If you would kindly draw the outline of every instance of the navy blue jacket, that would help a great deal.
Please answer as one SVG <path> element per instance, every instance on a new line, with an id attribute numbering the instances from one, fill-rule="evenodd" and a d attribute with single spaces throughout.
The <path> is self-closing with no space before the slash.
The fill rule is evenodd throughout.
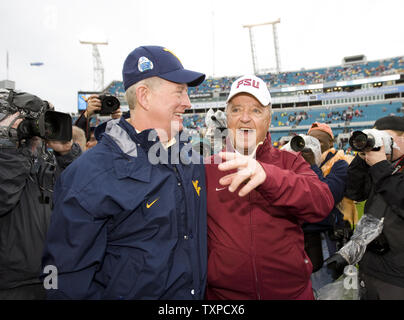
<path id="1" fill-rule="evenodd" d="M 318 175 L 319 179 L 327 184 L 332 194 L 334 199 L 334 203 L 337 204 L 343 199 L 346 186 L 346 182 L 348 177 L 347 173 L 348 169 L 348 163 L 343 160 L 339 160 L 335 162 L 331 169 L 330 173 L 324 178 L 321 168 L 322 164 L 323 165 L 335 155 L 330 152 L 326 158 L 320 166 L 314 165 L 311 166 L 312 170 Z M 317 223 L 306 223 L 302 225 L 304 232 L 321 232 L 325 231 L 332 230 L 334 225 L 339 225 L 343 224 L 343 216 L 341 212 L 334 206 L 334 207 L 328 216 L 323 220 Z"/>
<path id="2" fill-rule="evenodd" d="M 206 235 L 206 200 L 204 167 L 199 155 L 192 152 L 191 145 L 178 140 L 175 145 L 165 150 L 159 141 L 149 141 L 149 134 L 155 134 L 155 130 L 145 130 L 138 134 L 131 125 L 122 118 L 108 124 L 100 142 L 64 171 L 55 191 L 55 208 L 52 215 L 43 260 L 43 268 L 47 265 L 55 265 L 58 271 L 58 290 L 48 289 L 48 298 L 60 299 L 203 299 L 206 282 L 207 242 Z M 151 164 L 149 154 L 158 154 L 161 159 L 166 158 L 166 163 Z M 181 150 L 182 162 L 177 153 L 172 156 L 170 150 Z M 191 158 L 200 165 L 186 164 Z"/>

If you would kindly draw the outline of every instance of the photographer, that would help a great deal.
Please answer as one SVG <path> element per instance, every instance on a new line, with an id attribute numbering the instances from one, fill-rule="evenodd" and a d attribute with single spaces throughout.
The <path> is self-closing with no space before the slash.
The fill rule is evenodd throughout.
<path id="1" fill-rule="evenodd" d="M 88 142 L 91 138 L 90 119 L 93 115 L 101 113 L 101 114 L 106 115 L 110 114 L 112 119 L 119 119 L 122 115 L 120 108 L 119 100 L 112 96 L 104 95 L 91 95 L 87 100 L 87 108 L 81 113 L 80 117 L 76 120 L 75 125 L 84 130 Z M 104 109 L 103 106 L 103 101 L 104 103 Z M 104 99 L 107 98 L 107 100 Z"/>
<path id="2" fill-rule="evenodd" d="M 35 135 L 34 124 L 38 124 L 45 118 L 45 128 L 67 128 L 69 124 L 71 138 L 71 118 L 67 115 L 63 124 L 55 123 L 49 123 L 49 119 L 44 116 L 51 108 L 48 103 L 31 94 L 25 93 L 18 93 L 2 89 L 0 93 L 0 221 L 0 299 L 40 299 L 45 298 L 45 291 L 40 280 L 42 251 L 49 222 L 52 206 L 52 194 L 55 181 L 60 172 L 81 153 L 80 148 L 70 141 L 45 140 Z"/>
<path id="3" fill-rule="evenodd" d="M 364 213 L 350 241 L 335 255 L 327 261 L 329 268 L 335 272 L 335 277 L 339 276 L 347 264 L 356 264 L 359 260 L 359 275 L 361 282 L 360 294 L 362 299 L 366 300 L 387 299 L 404 299 L 404 192 L 404 117 L 388 116 L 375 121 L 375 140 L 384 141 L 374 147 L 380 147 L 379 151 L 373 150 L 359 152 L 350 165 L 348 171 L 348 177 L 346 195 L 354 200 L 361 201 L 367 200 L 365 206 Z M 390 136 L 388 141 L 383 137 L 386 133 Z"/>
<path id="4" fill-rule="evenodd" d="M 344 199 L 344 194 L 346 183 L 349 160 L 342 150 L 337 150 L 333 148 L 334 136 L 331 127 L 324 123 L 314 122 L 308 132 L 308 135 L 319 140 L 321 147 L 319 164 L 316 163 L 314 154 L 311 149 L 307 149 L 303 150 L 302 155 L 306 161 L 310 164 L 313 171 L 317 174 L 321 181 L 327 183 L 334 199 L 335 205 L 324 220 L 316 223 L 305 223 L 302 227 L 304 232 L 305 248 L 313 264 L 313 273 L 311 278 L 314 290 L 318 290 L 333 280 L 329 270 L 324 264 L 324 260 L 335 253 L 341 247 L 347 242 L 352 231 L 349 222 L 345 220 L 347 211 L 351 212 L 356 210 L 352 200 Z"/>

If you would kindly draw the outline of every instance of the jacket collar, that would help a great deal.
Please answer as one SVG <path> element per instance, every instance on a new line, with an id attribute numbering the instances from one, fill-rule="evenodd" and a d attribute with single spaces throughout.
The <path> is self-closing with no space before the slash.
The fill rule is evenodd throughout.
<path id="1" fill-rule="evenodd" d="M 266 154 L 268 154 L 270 153 L 272 148 L 271 141 L 271 137 L 269 132 L 268 132 L 262 144 L 258 146 L 256 153 L 256 158 L 260 158 Z"/>
<path id="2" fill-rule="evenodd" d="M 146 182 L 150 181 L 152 166 L 148 157 L 149 151 L 156 153 L 157 149 L 157 155 L 163 162 L 168 159 L 168 162 L 182 163 L 186 164 L 192 161 L 197 161 L 195 152 L 192 149 L 186 154 L 178 152 L 183 148 L 185 142 L 180 140 L 181 132 L 176 135 L 176 143 L 167 150 L 164 148 L 160 141 L 156 130 L 152 129 L 144 130 L 137 134 L 135 128 L 122 117 L 118 120 L 110 120 L 106 126 L 104 136 L 110 143 L 117 152 L 114 155 L 114 166 L 118 178 L 122 178 L 129 177 Z M 179 159 L 171 159 L 171 156 L 180 157 Z M 172 156 L 170 148 L 175 149 Z M 154 146 L 155 150 L 149 150 Z M 187 157 L 187 159 L 182 158 Z"/>
<path id="3" fill-rule="evenodd" d="M 147 139 L 146 133 L 137 134 L 134 128 L 123 117 L 122 119 L 109 121 L 105 128 L 104 137 L 101 142 L 105 139 L 110 146 L 115 149 L 116 153 L 113 153 L 113 162 L 115 171 L 118 179 L 123 179 L 128 177 L 145 182 L 150 182 L 151 172 L 152 167 L 147 158 L 147 154 L 142 147 L 141 143 L 145 143 Z"/>

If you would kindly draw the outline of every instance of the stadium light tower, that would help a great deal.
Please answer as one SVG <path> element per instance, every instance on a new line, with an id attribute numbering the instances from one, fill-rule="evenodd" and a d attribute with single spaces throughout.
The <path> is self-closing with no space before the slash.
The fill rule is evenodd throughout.
<path id="1" fill-rule="evenodd" d="M 276 65 L 276 69 L 277 73 L 280 73 L 280 62 L 279 45 L 276 24 L 280 23 L 280 19 L 278 19 L 278 20 L 270 22 L 255 24 L 248 25 L 244 25 L 243 28 L 248 28 L 249 30 L 250 41 L 251 51 L 253 63 L 254 74 L 258 74 L 259 70 L 257 61 L 255 45 L 255 42 L 252 29 L 255 27 L 263 26 L 268 25 L 272 25 L 273 29 L 274 47 L 275 51 Z"/>
<path id="2" fill-rule="evenodd" d="M 102 63 L 100 54 L 98 49 L 98 45 L 108 45 L 108 42 L 101 42 L 83 41 L 79 40 L 81 44 L 87 44 L 92 45 L 93 64 L 94 64 L 93 72 L 94 90 L 97 91 L 102 91 L 104 88 L 104 69 Z"/>

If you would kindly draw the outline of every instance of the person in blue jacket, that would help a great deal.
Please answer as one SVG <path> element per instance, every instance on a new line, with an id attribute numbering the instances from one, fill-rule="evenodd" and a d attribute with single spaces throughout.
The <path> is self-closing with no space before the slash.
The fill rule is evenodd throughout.
<path id="1" fill-rule="evenodd" d="M 183 134 L 182 115 L 191 106 L 187 90 L 189 86 L 197 86 L 205 80 L 204 74 L 184 69 L 179 59 L 168 49 L 157 46 L 143 46 L 137 48 L 128 55 L 123 66 L 123 81 L 130 112 L 130 119 L 122 118 L 108 122 L 98 144 L 75 162 L 64 172 L 55 189 L 55 207 L 52 215 L 43 258 L 43 270 L 48 266 L 57 271 L 57 278 L 46 292 L 49 299 L 203 299 L 206 282 L 207 247 L 206 242 L 206 200 L 204 167 L 199 154 L 193 153 L 191 145 Z M 49 275 L 43 273 L 44 284 Z"/>
<path id="2" fill-rule="evenodd" d="M 342 150 L 335 150 L 333 147 L 334 136 L 331 127 L 324 123 L 314 122 L 308 131 L 308 135 L 319 140 L 321 147 L 321 156 L 319 165 L 315 164 L 314 154 L 309 150 L 303 150 L 302 155 L 311 166 L 312 170 L 318 175 L 319 179 L 327 184 L 334 198 L 335 206 L 324 220 L 317 223 L 305 223 L 302 227 L 304 232 L 305 242 L 305 249 L 311 259 L 313 266 L 312 282 L 313 288 L 316 291 L 327 284 L 333 282 L 333 276 L 324 263 L 327 258 L 332 255 L 349 240 L 352 231 L 348 221 L 344 220 L 344 207 L 351 205 L 349 200 L 343 202 L 344 206 L 342 205 L 347 179 L 348 164 L 349 160 Z"/>

